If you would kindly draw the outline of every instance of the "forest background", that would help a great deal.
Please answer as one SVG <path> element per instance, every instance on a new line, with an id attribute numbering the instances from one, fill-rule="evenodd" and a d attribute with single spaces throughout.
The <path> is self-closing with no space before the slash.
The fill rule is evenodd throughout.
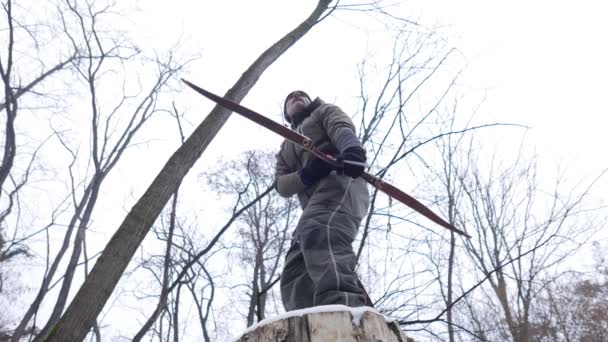
<path id="1" fill-rule="evenodd" d="M 473 340 L 550 341 L 608 339 L 608 283 L 605 154 L 607 47 L 601 42 L 608 25 L 601 17 L 602 5 L 593 1 L 572 2 L 392 1 L 239 1 L 170 3 L 56 0 L 44 1 L 3 1 L 0 29 L 2 160 L 0 175 L 0 340 L 29 341 L 64 332 L 54 326 L 66 326 L 90 340 L 230 341 L 248 326 L 283 311 L 276 282 L 299 212 L 298 202 L 281 198 L 272 190 L 274 155 L 282 139 L 244 119 L 227 114 L 180 83 L 182 77 L 282 122 L 282 101 L 289 91 L 299 89 L 338 105 L 353 117 L 368 153 L 371 172 L 403 189 L 473 236 L 468 241 L 429 222 L 398 202 L 372 190 L 372 205 L 355 244 L 360 275 L 379 311 L 398 321 L 407 334 L 422 340 L 468 341 Z M 128 225 L 142 199 L 161 212 L 142 215 L 142 226 Z M 121 262 L 95 271 L 104 251 Z M 119 232 L 134 232 L 133 238 L 111 239 Z M 75 317 L 89 317 L 75 329 Z M 155 178 L 166 182 L 154 189 Z"/>

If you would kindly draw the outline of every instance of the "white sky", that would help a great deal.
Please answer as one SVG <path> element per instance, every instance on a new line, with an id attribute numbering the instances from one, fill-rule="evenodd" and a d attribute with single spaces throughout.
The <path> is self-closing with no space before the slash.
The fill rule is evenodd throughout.
<path id="1" fill-rule="evenodd" d="M 608 164 L 602 152 L 606 139 L 603 132 L 607 122 L 608 106 L 605 100 L 608 76 L 608 47 L 603 36 L 608 30 L 608 24 L 603 17 L 608 8 L 605 2 L 599 1 L 469 1 L 424 1 L 422 13 L 434 17 L 453 28 L 449 31 L 460 37 L 453 42 L 468 56 L 472 73 L 471 84 L 477 87 L 487 86 L 489 90 L 486 110 L 494 111 L 498 117 L 529 124 L 536 131 L 537 143 L 541 151 L 555 149 L 555 155 L 566 159 L 569 164 L 572 159 L 586 163 L 596 161 L 599 168 L 606 168 Z"/>
<path id="2" fill-rule="evenodd" d="M 532 138 L 540 153 L 551 154 L 552 159 L 566 164 L 593 165 L 592 170 L 597 173 L 608 165 L 602 152 L 606 140 L 601 133 L 607 123 L 608 105 L 604 99 L 608 74 L 608 48 L 604 35 L 608 30 L 608 23 L 602 16 L 608 12 L 604 1 L 465 1 L 416 0 L 403 2 L 400 9 L 393 9 L 402 16 L 415 19 L 427 26 L 439 25 L 444 34 L 449 34 L 450 43 L 465 56 L 467 65 L 463 83 L 473 90 L 488 92 L 482 111 L 489 118 L 533 126 Z M 201 59 L 193 64 L 191 73 L 184 76 L 210 90 L 223 93 L 261 52 L 310 13 L 316 1 L 243 1 L 231 0 L 216 2 L 177 0 L 170 5 L 141 1 L 141 21 L 136 22 L 142 36 L 151 38 L 150 44 L 160 49 L 174 43 L 180 36 L 192 51 L 200 53 Z M 341 12 L 318 27 L 271 66 L 243 103 L 278 120 L 280 103 L 285 93 L 295 88 L 302 88 L 313 94 L 348 108 L 351 97 L 356 95 L 355 66 L 378 39 L 391 40 L 379 31 L 376 23 L 369 32 L 370 22 L 362 21 L 363 15 Z M 262 142 L 272 148 L 277 140 L 262 132 Z M 218 137 L 219 141 L 232 135 L 229 128 Z M 230 124 L 235 125 L 240 119 L 231 118 Z M 200 101 L 192 106 L 203 106 L 206 101 Z M 248 132 L 252 125 L 246 124 Z"/>
<path id="3" fill-rule="evenodd" d="M 602 132 L 607 125 L 608 103 L 604 100 L 608 77 L 608 48 L 604 35 L 608 30 L 608 22 L 603 18 L 608 6 L 603 1 L 480 1 L 411 0 L 399 2 L 399 7 L 388 8 L 393 13 L 419 22 L 427 27 L 438 27 L 462 56 L 464 70 L 459 92 L 474 99 L 486 98 L 477 116 L 481 122 L 506 122 L 523 124 L 533 128 L 527 134 L 527 148 L 539 153 L 549 172 L 554 172 L 558 165 L 568 171 L 572 181 L 589 182 L 608 166 L 604 151 L 607 139 Z M 302 1 L 269 0 L 265 1 L 227 0 L 221 2 L 177 0 L 170 5 L 139 1 L 139 15 L 132 19 L 137 25 L 136 40 L 146 47 L 162 50 L 180 41 L 180 49 L 200 56 L 184 77 L 216 93 L 223 94 L 259 54 L 307 16 L 316 4 L 314 0 Z M 294 89 L 302 89 L 351 111 L 356 109 L 357 84 L 356 76 L 357 64 L 371 52 L 377 56 L 389 51 L 392 38 L 377 21 L 359 13 L 336 12 L 334 16 L 315 28 L 270 67 L 242 103 L 278 121 L 282 101 L 286 93 Z M 223 153 L 237 153 L 256 147 L 275 149 L 281 138 L 234 115 L 202 157 L 200 164 L 210 162 Z M 212 104 L 185 88 L 177 101 L 191 114 L 189 118 L 196 125 L 209 110 Z M 508 129 L 491 132 L 503 146 L 519 146 L 522 130 Z M 388 44 L 386 49 L 377 48 L 384 43 Z M 601 184 L 608 190 L 608 181 Z"/>

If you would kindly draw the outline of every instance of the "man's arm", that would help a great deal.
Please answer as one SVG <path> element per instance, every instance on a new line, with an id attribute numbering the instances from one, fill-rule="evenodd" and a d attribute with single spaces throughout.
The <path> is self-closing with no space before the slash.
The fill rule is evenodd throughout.
<path id="1" fill-rule="evenodd" d="M 337 149 L 340 154 L 350 147 L 363 147 L 356 135 L 356 131 L 355 126 L 349 116 L 341 110 L 338 106 L 327 104 L 323 110 L 319 111 L 320 118 L 319 119 L 332 143 Z"/>
<path id="2" fill-rule="evenodd" d="M 356 135 L 355 127 L 350 117 L 343 112 L 340 108 L 334 105 L 327 105 L 320 113 L 323 126 L 329 138 L 339 152 L 338 161 L 345 161 L 343 168 L 343 173 L 353 178 L 356 178 L 362 175 L 365 169 L 366 155 L 365 151 L 360 141 Z M 348 163 L 349 161 L 355 163 Z"/>
<path id="3" fill-rule="evenodd" d="M 306 190 L 306 185 L 302 181 L 300 176 L 298 170 L 292 170 L 284 159 L 283 154 L 284 149 L 287 142 L 283 142 L 280 150 L 276 155 L 275 178 L 276 176 L 275 187 L 278 193 L 283 197 L 290 197 L 297 193 Z"/>

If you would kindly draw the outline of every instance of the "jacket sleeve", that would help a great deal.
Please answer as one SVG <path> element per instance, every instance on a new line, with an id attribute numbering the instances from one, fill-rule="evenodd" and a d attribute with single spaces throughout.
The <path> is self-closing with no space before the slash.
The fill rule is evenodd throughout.
<path id="1" fill-rule="evenodd" d="M 276 156 L 275 175 L 276 178 L 275 183 L 275 187 L 278 193 L 283 197 L 290 197 L 300 192 L 304 191 L 306 187 L 300 178 L 298 170 L 292 170 L 284 158 L 283 153 L 284 147 L 286 143 L 284 141 L 279 152 Z"/>
<path id="2" fill-rule="evenodd" d="M 319 113 L 320 117 L 319 119 L 330 140 L 340 153 L 352 146 L 363 147 L 356 135 L 356 130 L 351 118 L 338 107 L 334 105 L 327 104 Z"/>

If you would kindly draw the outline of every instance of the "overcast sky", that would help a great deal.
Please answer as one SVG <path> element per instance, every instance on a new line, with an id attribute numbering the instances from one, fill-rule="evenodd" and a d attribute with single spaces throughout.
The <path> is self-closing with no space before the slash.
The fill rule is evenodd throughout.
<path id="1" fill-rule="evenodd" d="M 608 22 L 602 17 L 608 10 L 604 1 L 466 1 L 420 1 L 421 11 L 425 17 L 432 17 L 449 26 L 455 38 L 453 42 L 468 56 L 472 76 L 471 81 L 477 86 L 487 86 L 489 90 L 486 109 L 505 117 L 529 124 L 536 130 L 537 142 L 542 150 L 554 148 L 558 157 L 577 162 L 592 163 L 603 169 L 608 166 L 607 159 L 602 151 L 606 145 L 606 137 L 603 131 L 607 124 L 608 105 L 605 100 L 608 76 L 608 46 L 603 36 L 608 30 Z"/>
<path id="2" fill-rule="evenodd" d="M 608 30 L 608 22 L 602 18 L 607 6 L 603 1 L 485 1 L 477 0 L 455 1 L 426 0 L 403 2 L 400 9 L 391 9 L 404 17 L 415 19 L 427 26 L 440 26 L 443 34 L 450 34 L 450 43 L 466 56 L 467 66 L 466 81 L 472 88 L 489 90 L 485 110 L 499 117 L 530 124 L 552 142 L 569 141 L 564 147 L 570 152 L 579 151 L 581 146 L 602 146 L 601 128 L 605 127 L 608 105 L 604 99 L 608 75 L 608 47 L 603 36 Z M 183 0 L 174 2 L 172 7 L 142 4 L 140 14 L 151 27 L 137 24 L 159 45 L 175 41 L 178 36 L 200 52 L 201 59 L 195 69 L 201 73 L 190 77 L 217 91 L 226 90 L 257 55 L 309 13 L 316 1 L 248 1 L 196 2 Z M 383 38 L 374 31 L 378 24 L 360 22 L 363 16 L 341 12 L 317 28 L 282 57 L 261 80 L 258 88 L 265 88 L 248 95 L 265 98 L 249 102 L 280 102 L 283 95 L 268 91 L 281 90 L 285 91 L 298 86 L 327 97 L 334 93 L 345 96 L 344 90 L 353 90 L 352 86 L 338 86 L 352 81 L 345 77 L 361 59 L 370 40 Z M 323 63 L 319 63 L 318 53 L 326 55 Z M 205 77 L 209 69 L 217 72 L 211 77 Z M 326 76 L 314 70 L 326 71 L 331 70 Z M 346 78 L 336 80 L 335 75 Z"/>
<path id="3" fill-rule="evenodd" d="M 461 93 L 477 99 L 485 98 L 480 113 L 484 122 L 498 121 L 524 124 L 533 128 L 526 134 L 529 148 L 538 152 L 546 165 L 567 167 L 577 177 L 592 179 L 608 166 L 604 150 L 607 140 L 603 132 L 607 123 L 608 105 L 605 100 L 608 76 L 608 47 L 604 35 L 608 30 L 608 22 L 602 16 L 608 11 L 604 1 L 481 1 L 413 0 L 393 3 L 400 4 L 388 8 L 392 13 L 418 22 L 425 27 L 437 27 L 462 57 L 463 75 L 459 83 Z M 308 15 L 317 1 L 248 1 L 244 0 L 202 1 L 175 0 L 171 6 L 159 2 L 139 1 L 139 13 L 135 17 L 137 42 L 148 48 L 165 49 L 178 41 L 181 48 L 201 56 L 184 77 L 210 90 L 223 94 L 260 53 Z M 357 92 L 356 65 L 372 51 L 377 55 L 382 53 L 382 43 L 390 44 L 392 38 L 384 32 L 382 24 L 360 13 L 339 12 L 321 24 L 271 66 L 242 103 L 279 121 L 281 102 L 287 92 L 299 88 L 353 111 Z M 234 116 L 202 158 L 212 160 L 220 152 L 237 152 L 253 147 L 275 148 L 281 139 Z M 185 90 L 181 103 L 206 114 L 212 104 Z M 521 132 L 507 130 L 495 133 L 515 145 L 521 140 Z M 251 138 L 247 144 L 240 144 L 233 139 L 244 130 Z"/>

